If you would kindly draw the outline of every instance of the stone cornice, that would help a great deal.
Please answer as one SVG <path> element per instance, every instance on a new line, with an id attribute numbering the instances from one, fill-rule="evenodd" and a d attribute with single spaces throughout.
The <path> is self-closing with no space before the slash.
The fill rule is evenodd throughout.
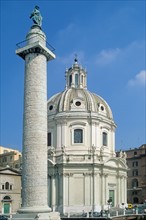
<path id="1" fill-rule="evenodd" d="M 43 54 L 45 57 L 46 55 L 47 61 L 51 60 L 55 58 L 55 54 L 54 54 L 45 46 L 39 41 L 36 42 L 31 44 L 30 44 L 22 48 L 20 48 L 16 50 L 16 54 L 20 56 L 21 58 L 25 59 L 25 56 L 28 54 L 32 53 L 36 53 Z"/>

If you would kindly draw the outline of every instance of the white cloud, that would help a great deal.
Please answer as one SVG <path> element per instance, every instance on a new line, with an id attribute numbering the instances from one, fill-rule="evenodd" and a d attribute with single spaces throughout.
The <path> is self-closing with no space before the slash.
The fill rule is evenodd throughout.
<path id="1" fill-rule="evenodd" d="M 141 86 L 146 84 L 146 70 L 143 70 L 141 71 L 137 74 L 136 75 L 133 79 L 129 80 L 128 85 L 131 86 Z"/>
<path id="2" fill-rule="evenodd" d="M 145 48 L 145 42 L 143 41 L 139 42 L 137 41 L 133 41 L 128 45 L 122 48 L 118 48 L 106 49 L 102 50 L 96 55 L 95 59 L 95 63 L 98 65 L 107 65 L 112 63 L 116 61 L 117 62 L 113 64 L 116 65 L 118 61 L 118 65 L 121 64 L 123 65 L 124 63 L 127 64 L 127 60 L 129 60 L 133 57 L 135 60 L 139 58 L 137 54 L 138 54 L 139 50 L 143 58 L 145 51 L 142 49 Z"/>
<path id="3" fill-rule="evenodd" d="M 115 60 L 119 54 L 120 53 L 120 49 L 118 48 L 114 48 L 116 49 L 102 50 L 97 56 L 97 58 L 96 63 L 99 64 L 103 65 L 108 64 L 109 64 Z"/>

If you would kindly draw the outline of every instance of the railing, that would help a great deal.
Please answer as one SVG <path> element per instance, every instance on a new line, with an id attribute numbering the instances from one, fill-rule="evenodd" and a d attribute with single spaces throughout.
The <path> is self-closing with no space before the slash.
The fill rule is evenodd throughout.
<path id="1" fill-rule="evenodd" d="M 85 219 L 92 219 L 92 220 L 96 219 L 100 220 L 101 219 L 110 219 L 117 220 L 126 219 L 124 220 L 131 218 L 129 217 L 134 217 L 131 219 L 141 219 L 146 220 L 146 207 L 141 208 L 143 209 L 134 208 L 132 209 L 128 209 L 112 208 L 109 210 L 104 211 L 103 213 L 99 212 L 100 213 L 95 212 L 95 213 L 93 212 L 91 216 L 91 212 L 87 213 L 88 212 L 80 213 L 66 213 L 65 215 L 61 216 L 61 219 L 64 220 L 70 219 L 71 220 L 78 219 L 82 220 L 81 219 L 87 220 Z"/>
<path id="2" fill-rule="evenodd" d="M 34 43 L 38 41 L 38 37 L 41 38 L 41 41 L 44 41 L 49 50 L 51 50 L 53 53 L 55 50 L 56 49 L 52 46 L 45 40 L 44 39 L 39 33 L 36 34 L 39 36 L 34 36 L 25 40 L 20 42 L 16 44 L 17 49 L 21 48 L 27 45 L 28 45 L 28 43 L 29 41 L 34 39 L 34 40 L 33 44 Z M 35 39 L 36 37 L 36 41 Z"/>

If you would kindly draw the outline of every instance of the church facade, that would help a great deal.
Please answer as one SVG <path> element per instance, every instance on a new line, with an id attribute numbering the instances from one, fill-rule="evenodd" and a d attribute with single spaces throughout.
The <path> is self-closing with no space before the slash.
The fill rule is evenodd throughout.
<path id="1" fill-rule="evenodd" d="M 66 86 L 64 91 L 57 94 L 50 98 L 47 104 L 48 126 L 48 191 L 49 205 L 54 211 L 58 211 L 62 214 L 69 213 L 78 213 L 83 211 L 87 212 L 91 211 L 97 211 L 105 208 L 110 201 L 112 206 L 114 207 L 127 202 L 127 173 L 126 156 L 123 152 L 119 157 L 116 157 L 115 150 L 115 133 L 116 125 L 114 121 L 111 109 L 104 99 L 97 95 L 90 92 L 87 88 L 87 75 L 86 70 L 79 65 L 77 59 L 75 59 L 73 65 L 65 71 L 66 81 Z"/>

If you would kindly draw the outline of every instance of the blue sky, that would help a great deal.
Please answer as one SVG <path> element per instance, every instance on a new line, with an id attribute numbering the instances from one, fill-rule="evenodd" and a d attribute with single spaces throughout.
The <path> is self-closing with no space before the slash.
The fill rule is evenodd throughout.
<path id="1" fill-rule="evenodd" d="M 32 22 L 29 16 L 35 5 L 39 5 L 43 20 L 42 30 L 46 33 L 47 40 L 55 49 L 56 59 L 48 63 L 48 97 L 64 90 L 65 86 L 65 69 L 69 67 L 73 64 L 75 54 L 77 54 L 79 64 L 86 68 L 88 73 L 87 77 L 88 89 L 104 98 L 110 106 L 112 110 L 115 122 L 117 124 L 116 135 L 116 149 L 126 149 L 138 147 L 146 142 L 146 106 L 145 102 L 146 94 L 146 49 L 145 44 L 146 34 L 145 30 L 146 26 L 146 2 L 142 0 L 129 0 L 115 1 L 95 0 L 97 1 L 87 0 L 66 1 L 60 0 L 36 1 L 30 0 L 26 1 L 20 0 L 15 1 L 11 0 L 1 0 L 1 41 L 0 57 L 1 67 L 0 72 L 1 76 L 0 87 L 0 127 L 0 145 L 20 150 L 22 149 L 23 102 L 24 76 L 24 61 L 19 57 L 15 53 L 17 43 L 23 41 L 32 24 Z"/>

